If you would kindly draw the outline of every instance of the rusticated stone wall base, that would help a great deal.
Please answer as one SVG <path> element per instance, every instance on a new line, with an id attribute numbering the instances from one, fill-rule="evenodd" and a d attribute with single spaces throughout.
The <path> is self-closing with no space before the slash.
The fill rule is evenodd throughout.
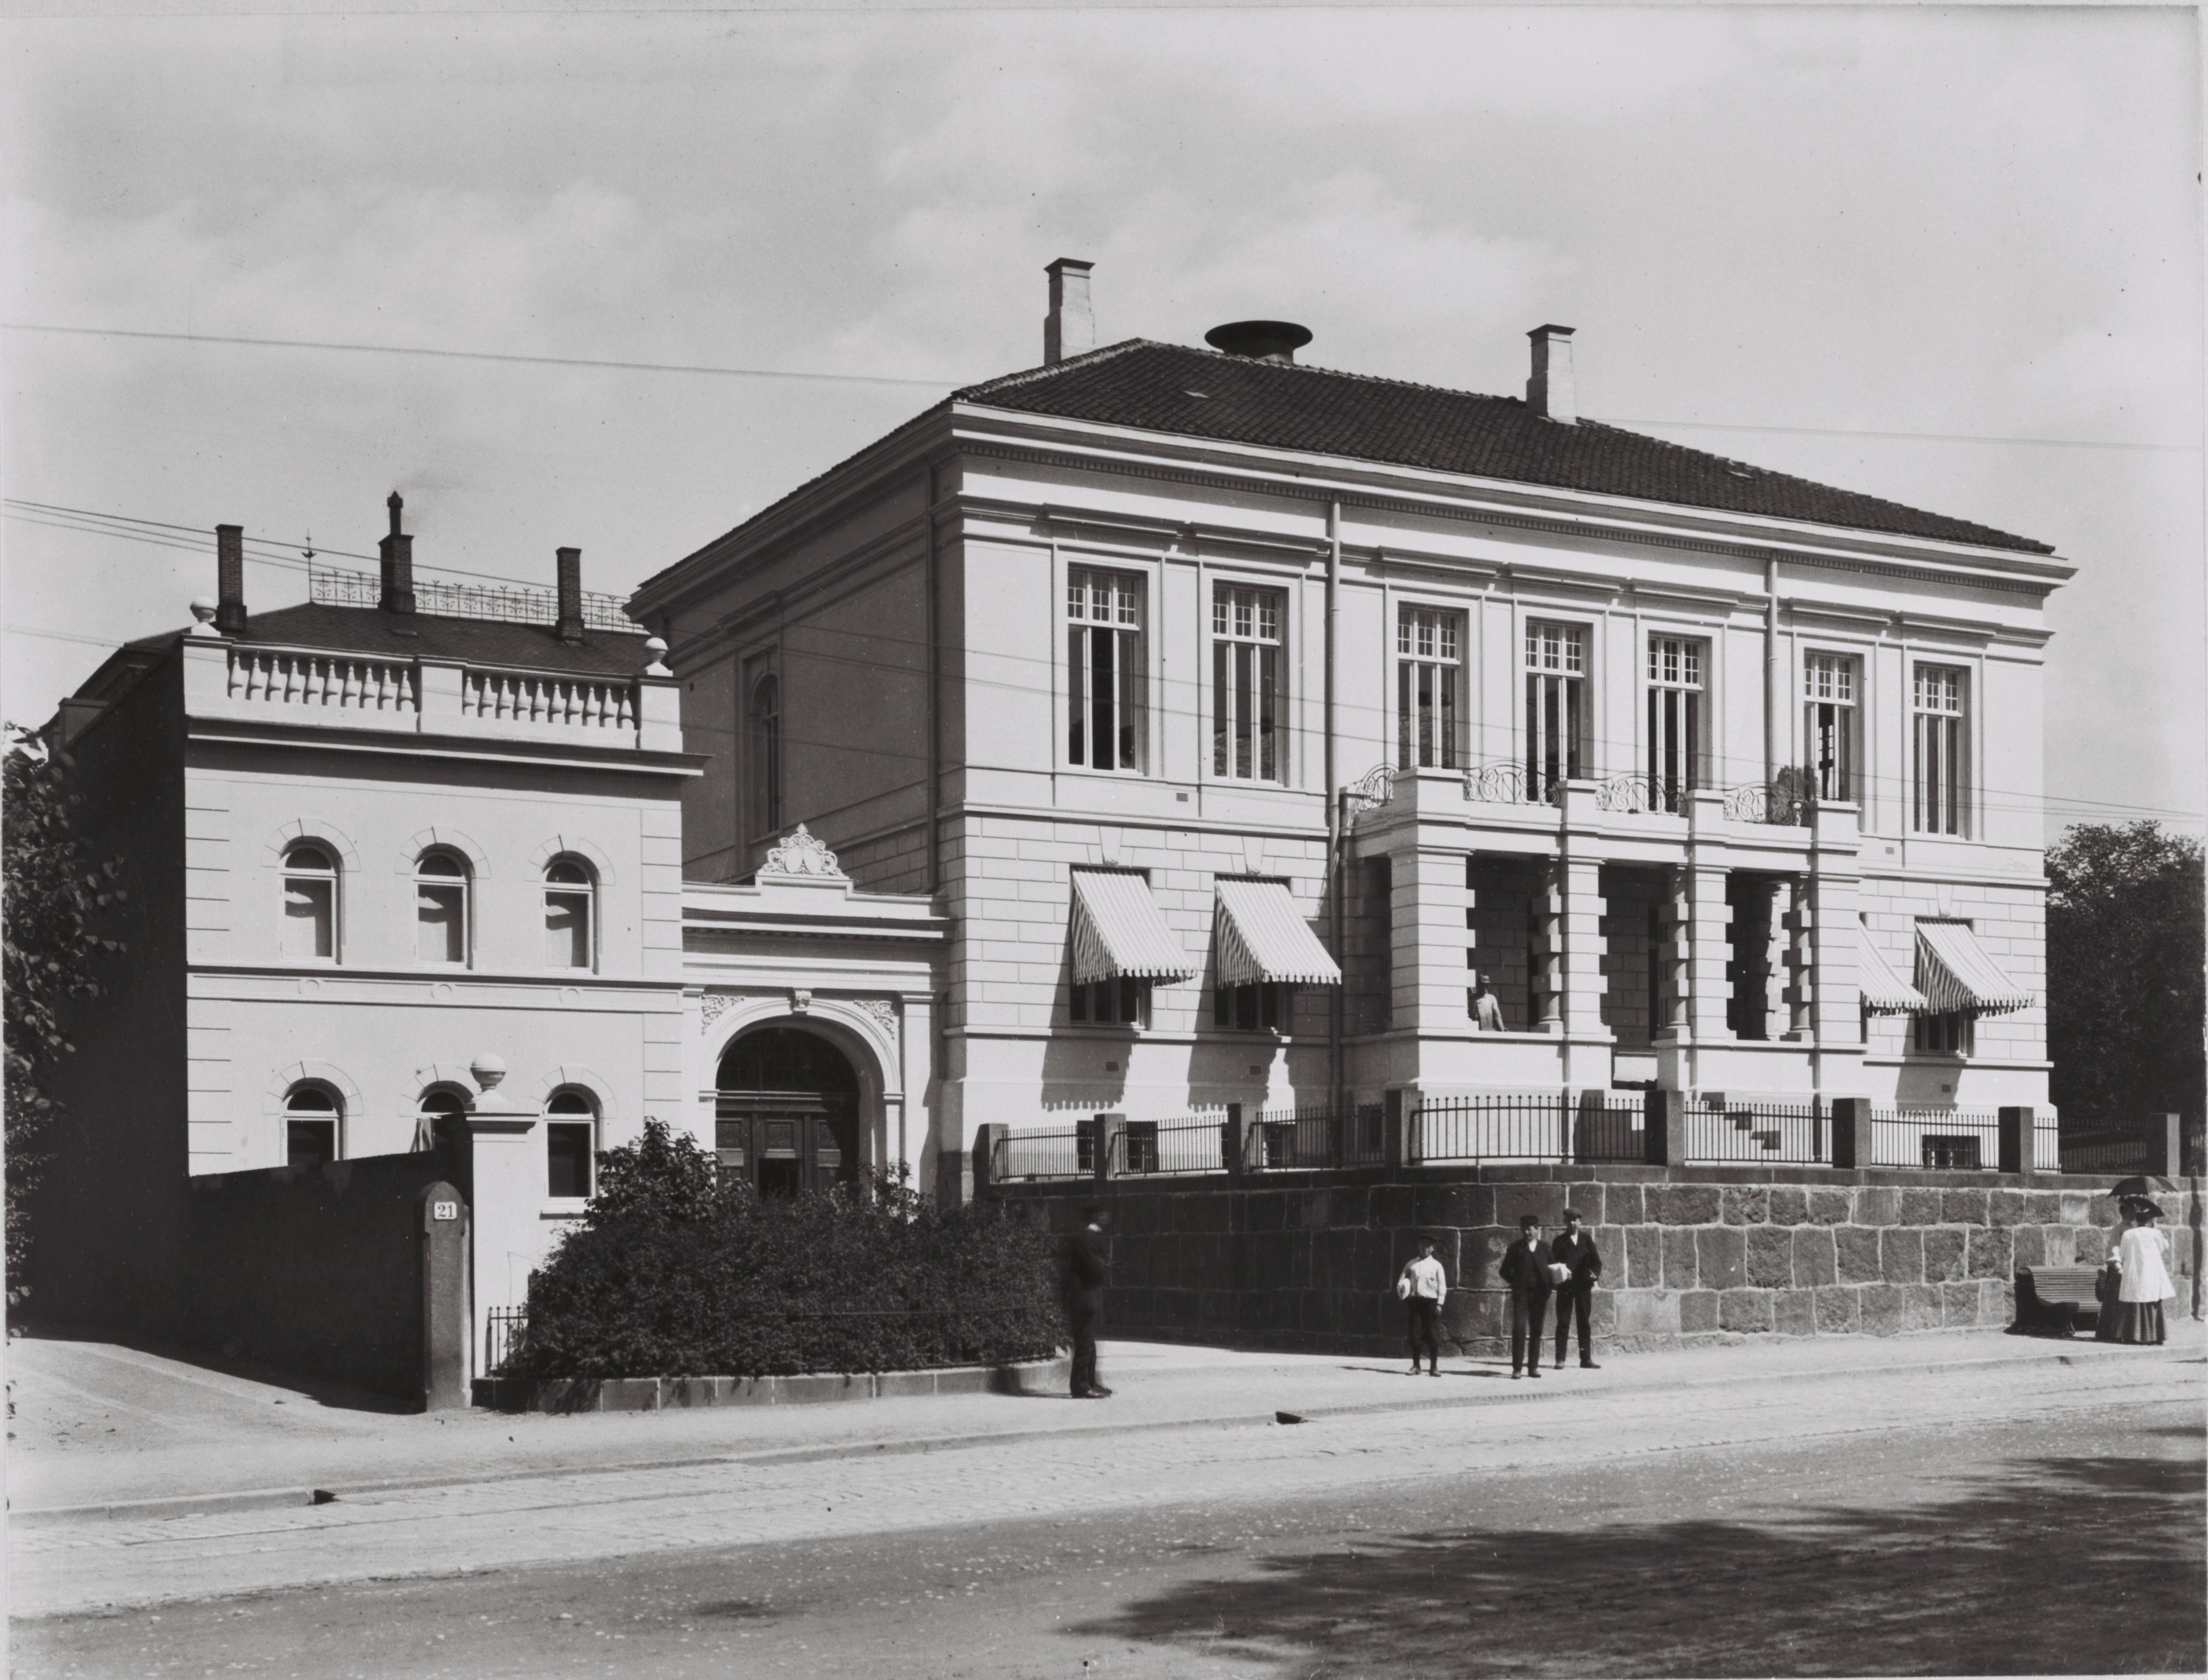
<path id="1" fill-rule="evenodd" d="M 1522 1212 L 1538 1213 L 1552 1235 L 1570 1204 L 1595 1235 L 1606 1269 L 1592 1308 L 1599 1342 L 1627 1350 L 1758 1335 L 1890 1334 L 1946 1327 L 2002 1327 L 2013 1318 L 2013 1273 L 2019 1265 L 2093 1263 L 2106 1257 L 2117 1218 L 2105 1181 L 1953 1173 L 1747 1168 L 1491 1167 L 1299 1174 L 1293 1179 L 998 1185 L 993 1191 L 1065 1232 L 1079 1225 L 1081 1208 L 1101 1200 L 1113 1209 L 1114 1279 L 1106 1308 L 1108 1335 L 1365 1354 L 1400 1353 L 1405 1315 L 1392 1287 L 1422 1234 L 1432 1236 L 1452 1285 L 1443 1332 L 1452 1352 L 1479 1357 L 1508 1353 L 1508 1298 L 1495 1273 Z M 2173 1314 L 2197 1313 L 2198 1179 L 2161 1197 L 2179 1289 Z"/>

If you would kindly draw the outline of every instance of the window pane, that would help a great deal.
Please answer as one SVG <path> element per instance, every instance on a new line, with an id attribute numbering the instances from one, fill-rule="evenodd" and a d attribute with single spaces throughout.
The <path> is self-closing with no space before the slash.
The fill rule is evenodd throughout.
<path id="1" fill-rule="evenodd" d="M 333 881 L 327 879 L 290 877 L 285 880 L 285 920 L 283 944 L 284 955 L 297 957 L 328 957 L 333 954 Z"/>
<path id="2" fill-rule="evenodd" d="M 334 1120 L 290 1119 L 286 1123 L 286 1164 L 295 1167 L 315 1167 L 336 1160 L 336 1125 Z"/>
<path id="3" fill-rule="evenodd" d="M 461 885 L 417 882 L 417 960 L 455 963 L 465 961 L 465 890 Z"/>
<path id="4" fill-rule="evenodd" d="M 1113 713 L 1116 686 L 1113 665 L 1115 634 L 1107 628 L 1091 630 L 1091 698 L 1095 767 L 1107 769 L 1115 768 L 1116 726 Z"/>
<path id="5" fill-rule="evenodd" d="M 1231 718 L 1229 668 L 1233 651 L 1233 644 L 1223 641 L 1215 643 L 1213 717 L 1214 759 L 1213 774 L 1224 777 L 1228 771 Z"/>
<path id="6" fill-rule="evenodd" d="M 294 1114 L 335 1114 L 338 1105 L 330 1095 L 318 1087 L 306 1086 L 293 1091 L 287 1099 L 286 1110 Z"/>
<path id="7" fill-rule="evenodd" d="M 548 1122 L 546 1127 L 548 1176 L 546 1194 L 554 1197 L 585 1197 L 591 1194 L 591 1149 L 594 1127 L 587 1122 Z"/>
<path id="8" fill-rule="evenodd" d="M 417 874 L 442 878 L 464 879 L 466 871 L 459 859 L 447 853 L 432 853 L 423 857 L 417 867 Z"/>
<path id="9" fill-rule="evenodd" d="M 1086 666 L 1087 632 L 1079 627 L 1069 628 L 1067 640 L 1068 702 L 1068 762 L 1077 766 L 1087 763 L 1087 724 L 1089 682 Z"/>
<path id="10" fill-rule="evenodd" d="M 585 893 L 548 891 L 545 897 L 546 961 L 549 967 L 588 969 L 591 965 L 591 895 Z"/>

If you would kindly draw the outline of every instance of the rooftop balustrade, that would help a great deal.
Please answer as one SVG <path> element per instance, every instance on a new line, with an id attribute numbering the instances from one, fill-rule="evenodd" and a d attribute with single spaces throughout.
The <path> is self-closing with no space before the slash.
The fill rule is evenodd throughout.
<path id="1" fill-rule="evenodd" d="M 186 709 L 195 717 L 671 751 L 682 750 L 677 685 L 661 666 L 629 675 L 587 674 L 476 664 L 427 657 L 405 657 L 326 649 L 186 639 Z"/>

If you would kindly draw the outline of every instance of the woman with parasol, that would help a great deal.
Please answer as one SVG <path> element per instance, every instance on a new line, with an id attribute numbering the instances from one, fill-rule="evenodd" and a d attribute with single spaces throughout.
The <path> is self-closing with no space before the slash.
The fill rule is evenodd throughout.
<path id="1" fill-rule="evenodd" d="M 2169 1268 L 2170 1250 L 2168 1237 L 2154 1227 L 2163 1210 L 2144 1192 L 2124 1193 L 2120 1203 L 2127 1222 L 2111 1260 L 2120 1276 L 2114 1299 L 2104 1302 L 2099 1329 L 2100 1339 L 2139 1345 L 2163 1345 L 2166 1336 L 2163 1302 L 2175 1294 Z"/>

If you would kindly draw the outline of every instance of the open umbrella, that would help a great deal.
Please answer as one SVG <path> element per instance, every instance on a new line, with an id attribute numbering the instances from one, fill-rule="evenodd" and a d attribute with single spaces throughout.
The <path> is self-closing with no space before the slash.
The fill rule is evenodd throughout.
<path id="1" fill-rule="evenodd" d="M 2114 1185 L 2108 1193 L 2117 1197 L 2148 1196 L 2155 1191 L 2174 1191 L 2178 1186 L 2170 1179 L 2161 1175 L 2145 1174 L 2128 1177 Z"/>

